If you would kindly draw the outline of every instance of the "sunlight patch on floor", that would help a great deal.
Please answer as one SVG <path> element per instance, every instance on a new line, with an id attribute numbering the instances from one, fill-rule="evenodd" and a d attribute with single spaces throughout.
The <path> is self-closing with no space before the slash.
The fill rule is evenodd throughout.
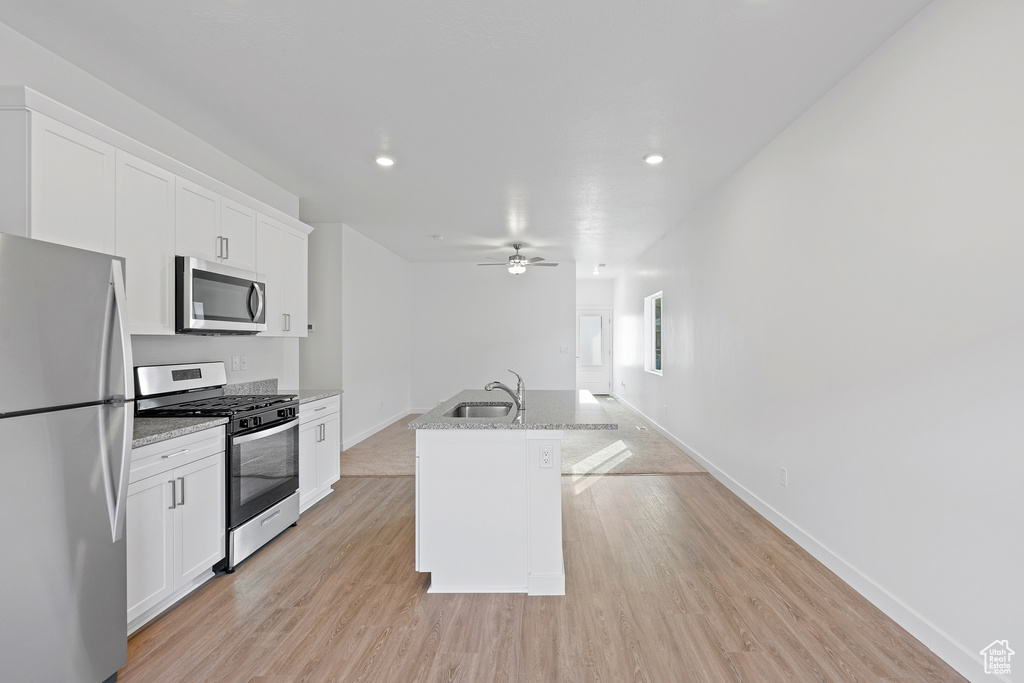
<path id="1" fill-rule="evenodd" d="M 600 475 L 608 473 L 616 466 L 633 456 L 633 452 L 629 450 L 623 440 L 618 440 L 571 466 L 570 470 L 573 476 L 573 493 L 578 494 L 585 490 L 601 476 L 583 476 L 587 475 Z"/>

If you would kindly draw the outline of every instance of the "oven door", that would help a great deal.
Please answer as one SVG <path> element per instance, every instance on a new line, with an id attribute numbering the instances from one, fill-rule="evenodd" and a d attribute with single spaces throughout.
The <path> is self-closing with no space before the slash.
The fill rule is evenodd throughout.
<path id="1" fill-rule="evenodd" d="M 176 256 L 175 260 L 176 298 L 176 329 L 178 333 L 219 335 L 230 334 L 254 334 L 266 331 L 266 285 L 257 274 L 190 257 Z"/>
<path id="2" fill-rule="evenodd" d="M 268 427 L 231 436 L 228 454 L 228 528 L 233 529 L 298 490 L 299 433 L 298 418 Z"/>

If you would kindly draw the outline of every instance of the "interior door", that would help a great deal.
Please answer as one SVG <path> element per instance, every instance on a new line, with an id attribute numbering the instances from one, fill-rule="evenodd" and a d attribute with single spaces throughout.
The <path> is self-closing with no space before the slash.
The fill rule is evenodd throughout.
<path id="1" fill-rule="evenodd" d="M 587 390 L 594 394 L 609 394 L 611 389 L 611 310 L 606 308 L 579 307 L 577 311 L 577 389 Z"/>

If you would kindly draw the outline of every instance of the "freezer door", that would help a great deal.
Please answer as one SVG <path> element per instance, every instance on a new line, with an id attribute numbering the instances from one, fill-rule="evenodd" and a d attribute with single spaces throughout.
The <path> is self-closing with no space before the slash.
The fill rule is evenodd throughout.
<path id="1" fill-rule="evenodd" d="M 49 409 L 132 396 L 131 367 L 131 348 L 127 328 L 123 283 L 123 258 L 0 233 L 0 411 L 0 415 Z"/>
<path id="2" fill-rule="evenodd" d="M 102 682 L 126 664 L 126 560 L 124 534 L 114 541 L 111 498 L 125 497 L 111 489 L 111 481 L 124 481 L 123 492 L 127 490 L 127 466 L 121 441 L 126 430 L 130 432 L 132 414 L 123 403 L 81 408 L 0 419 L 0 546 L 3 550 L 0 581 L 0 679 L 14 681 Z"/>

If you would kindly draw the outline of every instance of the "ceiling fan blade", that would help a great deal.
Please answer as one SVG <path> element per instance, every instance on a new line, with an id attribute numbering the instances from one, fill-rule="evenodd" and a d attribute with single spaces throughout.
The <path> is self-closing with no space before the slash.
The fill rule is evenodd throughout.
<path id="1" fill-rule="evenodd" d="M 544 261 L 545 259 L 541 257 L 532 257 L 534 258 L 527 259 L 527 263 L 528 263 L 532 264 L 537 262 Z"/>
<path id="2" fill-rule="evenodd" d="M 485 258 L 492 260 L 504 262 L 507 262 L 507 258 L 501 258 L 488 256 Z"/>
<path id="3" fill-rule="evenodd" d="M 508 264 L 504 262 L 500 262 L 502 263 L 479 263 L 475 265 L 482 266 L 507 266 Z"/>
<path id="4" fill-rule="evenodd" d="M 546 262 L 542 263 L 531 263 L 525 264 L 531 266 L 535 266 L 554 267 L 559 265 L 558 263 Z"/>

